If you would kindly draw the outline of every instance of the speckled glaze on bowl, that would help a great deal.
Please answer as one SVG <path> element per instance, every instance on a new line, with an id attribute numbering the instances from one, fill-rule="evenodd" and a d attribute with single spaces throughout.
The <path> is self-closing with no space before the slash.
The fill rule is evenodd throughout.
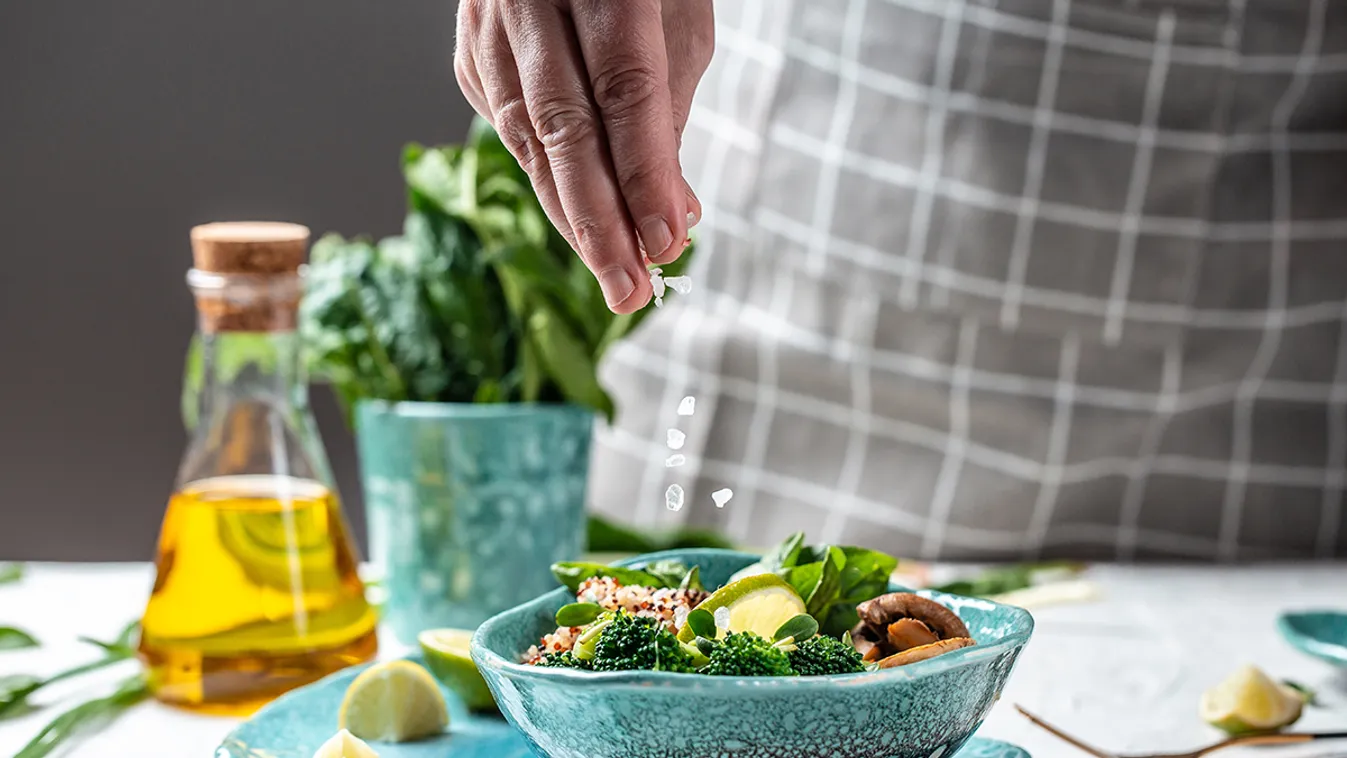
<path id="1" fill-rule="evenodd" d="M 953 755 L 978 728 L 1001 692 L 1034 625 L 1028 611 L 981 600 L 922 592 L 959 612 L 978 644 L 931 660 L 891 670 L 828 677 L 746 678 L 648 672 L 597 673 L 526 666 L 515 662 L 542 634 L 555 628 L 554 612 L 574 598 L 561 588 L 487 620 L 474 635 L 471 652 L 508 720 L 520 729 L 539 754 L 553 758 L 732 758 L 939 758 Z M 756 561 L 759 556 L 731 551 L 688 549 L 638 556 L 619 565 L 636 566 L 666 558 L 700 566 L 707 587 L 720 586 L 736 571 Z"/>

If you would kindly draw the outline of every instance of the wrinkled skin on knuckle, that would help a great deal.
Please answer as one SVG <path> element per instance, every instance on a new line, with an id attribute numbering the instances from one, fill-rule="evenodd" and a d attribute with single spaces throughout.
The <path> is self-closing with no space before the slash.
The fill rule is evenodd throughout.
<path id="1" fill-rule="evenodd" d="M 674 177 L 669 174 L 666 168 L 644 157 L 634 162 L 615 164 L 615 169 L 619 185 L 625 188 L 630 187 L 641 188 L 650 187 L 655 188 L 672 187 L 674 182 Z"/>
<path id="2" fill-rule="evenodd" d="M 620 59 L 593 78 L 592 85 L 595 102 L 603 113 L 610 118 L 621 119 L 644 109 L 659 93 L 660 86 L 653 68 L 647 62 L 634 59 Z"/>
<path id="3" fill-rule="evenodd" d="M 563 155 L 577 149 L 582 149 L 595 139 L 598 128 L 594 113 L 587 106 L 564 100 L 556 100 L 539 106 L 533 118 L 534 131 L 538 139 L 549 154 Z"/>
<path id="4" fill-rule="evenodd" d="M 517 97 L 509 100 L 500 106 L 494 115 L 494 125 L 503 143 L 525 171 L 532 177 L 546 165 L 546 157 L 542 151 L 532 123 L 529 117 L 525 101 Z"/>

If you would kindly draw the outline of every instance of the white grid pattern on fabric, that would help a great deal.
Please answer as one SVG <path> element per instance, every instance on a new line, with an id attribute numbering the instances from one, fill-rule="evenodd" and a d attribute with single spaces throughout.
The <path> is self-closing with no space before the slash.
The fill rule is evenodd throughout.
<path id="1" fill-rule="evenodd" d="M 820 0 L 765 6 L 748 2 L 742 23 L 718 27 L 717 96 L 693 109 L 687 136 L 704 150 L 695 185 L 708 209 L 700 229 L 705 283 L 610 355 L 622 425 L 600 433 L 602 457 L 641 463 L 627 490 L 644 519 L 721 525 L 738 538 L 767 543 L 787 524 L 821 523 L 825 540 L 872 534 L 888 550 L 934 559 L 1081 554 L 1126 560 L 1157 556 L 1220 559 L 1343 554 L 1347 440 L 1347 273 L 1334 269 L 1326 243 L 1347 240 L 1347 207 L 1324 177 L 1347 167 L 1347 125 L 1325 101 L 1325 86 L 1347 78 L 1347 17 L 1329 29 L 1327 0 L 1316 0 L 1297 15 L 1259 0 L 1202 9 L 1172 1 L 1140 10 L 1085 0 L 1042 3 L 924 0 Z M 722 512 L 697 499 L 677 515 L 656 506 L 665 450 L 646 430 L 662 430 L 677 398 L 693 387 L 719 427 L 747 430 L 724 440 L 713 434 L 686 450 L 694 487 L 732 486 L 736 499 Z M 1117 193 L 1064 192 L 1059 135 L 1081 137 L 1115 165 Z M 1136 91 L 1091 99 L 1077 74 L 1082 55 L 1111 56 Z M 1024 142 L 950 161 L 948 140 L 999 123 L 1021 131 Z M 1008 34 L 1021 51 L 1042 50 L 1026 95 L 997 63 Z M 1075 265 L 1052 247 L 1060 238 L 1099 258 L 1100 277 L 1055 280 L 1053 268 Z M 1181 94 L 1215 70 L 1229 94 L 1205 114 Z M 811 126 L 784 118 L 817 107 L 819 73 L 837 81 L 836 109 Z M 876 57 L 905 37 L 928 58 L 911 64 Z M 826 439 L 838 446 L 801 459 L 784 440 Z M 990 240 L 1013 262 L 998 272 L 977 246 Z M 1174 205 L 1179 177 L 1211 202 Z M 919 117 L 875 124 L 876 102 Z M 960 246 L 951 232 L 1005 234 Z M 876 25 L 892 8 L 908 14 L 912 24 Z M 965 309 L 969 298 L 995 303 L 1003 315 Z M 1280 412 L 1309 420 L 1303 429 L 1283 429 Z M 746 98 L 749 71 L 771 89 Z M 1267 76 L 1284 76 L 1290 85 L 1268 96 Z M 987 218 L 1002 226 L 966 227 L 965 218 Z M 714 342 L 695 336 L 706 324 L 716 324 Z M 1304 26 L 1269 29 L 1271 16 Z M 801 27 L 823 14 L 832 27 Z M 1243 281 L 1231 276 L 1230 266 L 1249 266 Z M 1138 339 L 1138 324 L 1164 328 Z M 909 468 L 930 461 L 929 478 Z"/>
<path id="2" fill-rule="evenodd" d="M 1277 353 L 1284 328 L 1291 251 L 1292 199 L 1291 151 L 1289 145 L 1274 139 L 1273 164 L 1273 238 L 1271 242 L 1271 268 L 1268 280 L 1268 306 L 1258 348 L 1241 385 L 1236 401 L 1236 423 L 1219 534 L 1219 557 L 1229 560 L 1237 555 L 1252 455 L 1254 406 Z M 1290 131 L 1293 118 L 1305 95 L 1324 36 L 1328 0 L 1311 0 L 1300 59 L 1294 70 L 1292 81 L 1273 112 L 1274 135 L 1284 135 Z"/>

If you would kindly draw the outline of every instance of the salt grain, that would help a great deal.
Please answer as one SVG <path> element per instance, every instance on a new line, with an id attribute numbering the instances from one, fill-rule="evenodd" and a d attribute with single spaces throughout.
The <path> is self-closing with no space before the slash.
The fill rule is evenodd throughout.
<path id="1" fill-rule="evenodd" d="M 674 612 L 674 622 L 675 628 L 681 629 L 686 623 L 687 618 L 690 612 L 690 608 L 685 605 L 679 605 Z"/>
<path id="2" fill-rule="evenodd" d="M 733 496 L 732 490 L 727 488 L 726 488 L 713 492 L 711 496 L 717 508 L 723 508 L 725 505 Z"/>
<path id="3" fill-rule="evenodd" d="M 677 484 L 672 484 L 667 489 L 665 495 L 667 508 L 672 511 L 679 511 L 683 507 L 684 499 L 684 492 L 682 487 Z"/>
<path id="4" fill-rule="evenodd" d="M 714 611 L 714 621 L 717 629 L 728 630 L 730 623 L 730 609 L 722 606 Z"/>
<path id="5" fill-rule="evenodd" d="M 685 443 L 686 435 L 681 431 L 671 427 L 667 432 L 667 446 L 673 450 L 681 450 Z"/>
<path id="6" fill-rule="evenodd" d="M 650 279 L 653 291 L 656 298 L 662 298 L 666 292 L 666 280 L 662 277 L 660 268 L 650 270 Z"/>
<path id="7" fill-rule="evenodd" d="M 686 457 L 682 454 L 676 454 L 669 456 L 666 460 L 666 467 L 672 468 L 684 465 L 686 462 Z"/>
<path id="8" fill-rule="evenodd" d="M 695 409 L 695 397 L 691 396 L 685 396 L 681 401 L 677 409 L 677 414 L 680 416 L 693 416 Z"/>
<path id="9" fill-rule="evenodd" d="M 686 295 L 690 293 L 692 288 L 692 283 L 690 277 L 684 276 L 677 276 L 663 279 L 663 283 L 680 294 Z"/>

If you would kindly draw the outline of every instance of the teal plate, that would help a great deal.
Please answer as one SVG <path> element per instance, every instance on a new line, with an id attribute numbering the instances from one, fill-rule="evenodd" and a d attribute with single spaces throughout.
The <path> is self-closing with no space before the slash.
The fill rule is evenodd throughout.
<path id="1" fill-rule="evenodd" d="M 337 731 L 337 713 L 347 687 L 363 667 L 346 670 L 283 696 L 261 710 L 230 733 L 216 751 L 215 758 L 311 758 L 317 748 Z M 459 700 L 446 690 L 451 716 L 451 731 L 442 737 L 411 743 L 392 744 L 376 743 L 371 745 L 381 758 L 537 758 L 522 736 L 501 717 L 470 715 Z M 955 754 L 958 758 L 1031 758 L 1022 748 L 999 741 L 974 737 Z"/>
<path id="2" fill-rule="evenodd" d="M 1284 612 L 1278 619 L 1278 628 L 1288 643 L 1303 653 L 1339 667 L 1347 667 L 1347 613 L 1331 611 Z"/>

